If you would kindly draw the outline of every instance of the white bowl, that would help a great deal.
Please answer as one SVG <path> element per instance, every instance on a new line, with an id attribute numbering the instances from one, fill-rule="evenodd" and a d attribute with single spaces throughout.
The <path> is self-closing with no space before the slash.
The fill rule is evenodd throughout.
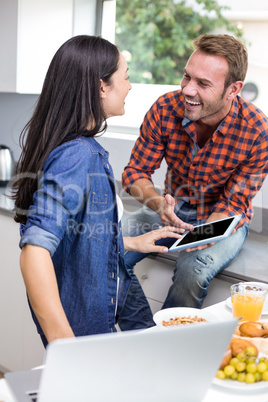
<path id="1" fill-rule="evenodd" d="M 219 319 L 213 314 L 204 310 L 195 308 L 181 307 L 173 307 L 175 308 L 170 308 L 161 310 L 154 314 L 153 319 L 157 326 L 163 326 L 162 322 L 165 321 L 169 321 L 170 319 L 174 319 L 180 317 L 192 317 L 192 318 L 196 316 L 200 318 L 204 318 L 207 322 L 212 322 L 219 321 Z M 197 322 L 197 324 L 202 324 L 202 322 Z"/>

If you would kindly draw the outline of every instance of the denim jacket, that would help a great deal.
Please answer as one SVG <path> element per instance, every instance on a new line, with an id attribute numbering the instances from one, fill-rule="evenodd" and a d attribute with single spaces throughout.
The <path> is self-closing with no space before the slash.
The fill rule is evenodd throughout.
<path id="1" fill-rule="evenodd" d="M 79 137 L 54 149 L 46 160 L 38 188 L 34 195 L 34 203 L 29 209 L 26 225 L 21 225 L 21 236 L 20 247 L 26 244 L 37 245 L 47 249 L 52 257 L 62 304 L 73 331 L 76 336 L 104 333 L 115 331 L 115 316 L 122 310 L 130 283 L 130 279 L 125 266 L 123 256 L 123 242 L 120 223 L 118 225 L 118 214 L 114 181 L 112 169 L 108 161 L 108 154 L 94 138 Z M 41 328 L 32 310 L 33 317 L 39 333 L 43 334 Z M 117 280 L 119 274 L 120 280 L 120 285 L 117 291 Z"/>

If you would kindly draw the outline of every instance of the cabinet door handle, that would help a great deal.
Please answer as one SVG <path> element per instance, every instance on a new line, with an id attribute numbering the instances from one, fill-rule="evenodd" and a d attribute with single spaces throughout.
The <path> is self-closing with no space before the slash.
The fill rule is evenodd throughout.
<path id="1" fill-rule="evenodd" d="M 148 275 L 147 274 L 143 274 L 141 277 L 141 279 L 146 280 L 144 279 L 148 279 Z"/>

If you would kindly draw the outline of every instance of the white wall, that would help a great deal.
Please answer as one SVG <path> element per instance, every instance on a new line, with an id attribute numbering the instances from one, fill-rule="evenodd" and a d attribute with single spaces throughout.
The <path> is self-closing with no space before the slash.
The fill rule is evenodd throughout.
<path id="1" fill-rule="evenodd" d="M 0 93 L 0 144 L 9 146 L 13 152 L 16 160 L 18 159 L 20 154 L 19 139 L 19 135 L 24 126 L 29 120 L 34 109 L 35 103 L 37 100 L 37 95 L 25 95 L 9 93 Z"/>
<path id="2" fill-rule="evenodd" d="M 257 85 L 259 92 L 258 97 L 254 100 L 254 104 L 260 108 L 268 116 L 268 100 L 267 96 L 268 88 L 268 52 L 266 51 L 267 45 L 266 45 L 268 33 L 268 0 L 258 0 L 253 3 L 252 1 L 238 0 L 218 0 L 219 4 L 228 6 L 232 9 L 224 12 L 225 16 L 233 23 L 241 25 L 243 27 L 249 58 L 249 65 L 245 83 L 252 82 Z"/>

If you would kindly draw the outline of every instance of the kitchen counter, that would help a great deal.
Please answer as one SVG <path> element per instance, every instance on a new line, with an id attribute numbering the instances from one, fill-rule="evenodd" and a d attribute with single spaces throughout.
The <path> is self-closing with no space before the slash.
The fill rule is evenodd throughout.
<path id="1" fill-rule="evenodd" d="M 268 209 L 265 209 L 254 207 L 254 215 L 251 224 L 248 236 L 239 254 L 231 264 L 216 276 L 217 279 L 231 283 L 235 283 L 241 281 L 256 281 L 268 283 L 267 270 L 268 266 L 267 262 L 268 254 L 268 227 L 266 223 L 268 218 Z M 151 264 L 160 265 L 163 267 L 174 269 L 179 252 L 171 252 L 169 253 L 159 253 L 151 254 L 147 259 Z M 123 190 L 120 182 L 118 180 L 117 185 L 117 189 L 124 206 L 124 213 L 126 217 L 141 207 L 141 204 Z M 143 272 L 143 276 L 147 276 Z"/>
<path id="2" fill-rule="evenodd" d="M 259 281 L 268 283 L 267 274 L 268 240 L 268 236 L 265 230 L 260 233 L 250 229 L 249 235 L 239 255 L 230 265 L 217 275 L 217 278 L 232 283 L 239 281 Z M 7 196 L 5 196 L 10 194 L 10 187 L 0 187 L 0 214 L 7 215 L 13 217 L 14 215 L 13 209 L 14 207 L 14 201 Z M 148 258 L 164 265 L 175 267 L 176 260 L 178 256 L 179 252 L 171 252 L 169 253 L 165 253 L 151 254 Z M 133 202 L 129 196 L 125 193 L 124 203 L 124 207 L 129 213 L 131 210 L 131 202 Z M 133 211 L 139 207 L 139 204 L 135 204 Z"/>
<path id="3" fill-rule="evenodd" d="M 233 283 L 237 281 L 259 281 L 268 283 L 267 276 L 268 239 L 267 234 L 260 234 L 250 230 L 249 235 L 239 255 L 230 265 L 217 275 L 217 278 Z M 11 193 L 9 187 L 0 187 L 0 214 L 14 216 L 13 207 L 14 209 L 14 201 L 7 196 Z M 165 253 L 151 254 L 148 258 L 170 265 L 174 266 L 179 252 L 172 252 L 167 254 Z"/>
<path id="4" fill-rule="evenodd" d="M 268 266 L 267 262 L 268 252 L 268 236 L 256 233 L 250 230 L 249 234 L 241 251 L 234 261 L 230 265 L 217 275 L 217 279 L 222 279 L 231 283 L 234 283 L 238 281 L 259 281 L 268 283 L 267 274 L 267 270 Z M 171 252 L 167 254 L 156 254 L 149 257 L 175 266 L 175 263 L 178 256 L 178 252 Z"/>
<path id="5" fill-rule="evenodd" d="M 230 285 L 242 281 L 264 282 L 268 284 L 267 270 L 268 266 L 267 262 L 268 252 L 268 228 L 266 224 L 268 217 L 268 209 L 254 208 L 254 215 L 249 234 L 242 249 L 239 254 L 232 263 L 215 277 L 211 282 L 203 306 L 206 307 L 221 301 L 228 297 L 230 292 Z M 168 253 L 156 253 L 152 254 L 135 265 L 135 271 L 152 310 L 154 312 L 158 311 L 162 306 L 172 282 L 172 278 L 179 252 L 172 252 Z M 127 194 L 122 191 L 119 193 L 124 205 L 124 212 L 125 218 L 142 206 Z M 117 183 L 120 191 L 120 184 Z"/>
<path id="6" fill-rule="evenodd" d="M 0 187 L 0 214 L 8 215 L 13 216 L 14 214 L 13 210 L 14 206 L 14 201 L 7 196 L 11 194 L 9 187 Z"/>

